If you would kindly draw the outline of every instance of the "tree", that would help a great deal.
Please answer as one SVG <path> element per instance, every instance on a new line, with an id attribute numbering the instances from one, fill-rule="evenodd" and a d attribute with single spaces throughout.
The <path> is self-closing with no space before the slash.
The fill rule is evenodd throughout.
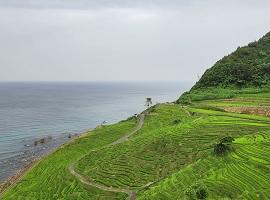
<path id="1" fill-rule="evenodd" d="M 197 189 L 196 194 L 197 199 L 206 199 L 208 196 L 207 188 L 205 187 L 201 187 Z"/>
<path id="2" fill-rule="evenodd" d="M 230 136 L 227 136 L 223 138 L 220 140 L 220 144 L 221 143 L 231 144 L 234 140 L 234 138 Z"/>
<path id="3" fill-rule="evenodd" d="M 222 156 L 220 155 L 225 155 L 227 152 L 231 150 L 231 145 L 234 140 L 234 138 L 230 136 L 227 136 L 223 138 L 214 146 L 214 153 L 217 155 Z"/>
<path id="4" fill-rule="evenodd" d="M 175 119 L 173 122 L 174 125 L 181 123 L 181 120 L 179 119 Z"/>
<path id="5" fill-rule="evenodd" d="M 146 98 L 146 101 L 145 106 L 147 106 L 149 108 L 152 104 L 152 98 L 148 98 L 150 97 Z"/>
<path id="6" fill-rule="evenodd" d="M 222 155 L 226 154 L 229 149 L 228 150 L 228 146 L 220 142 L 221 143 L 216 144 L 214 147 L 214 153 L 217 155 Z"/>
<path id="7" fill-rule="evenodd" d="M 207 199 L 208 195 L 208 190 L 206 186 L 205 187 L 204 183 L 200 182 L 198 183 L 194 183 L 196 184 L 192 185 L 186 189 L 185 194 L 188 200 L 200 200 L 198 199 L 202 200 Z"/>

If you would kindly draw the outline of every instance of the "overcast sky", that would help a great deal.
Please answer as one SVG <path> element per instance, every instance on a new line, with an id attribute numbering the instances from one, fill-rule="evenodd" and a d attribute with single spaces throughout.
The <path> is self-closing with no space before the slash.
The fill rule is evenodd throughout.
<path id="1" fill-rule="evenodd" d="M 270 30 L 270 0 L 260 0 L 167 0 L 0 0 L 0 81 L 83 81 L 165 80 L 193 81 L 218 60 L 238 47 L 258 39 Z"/>

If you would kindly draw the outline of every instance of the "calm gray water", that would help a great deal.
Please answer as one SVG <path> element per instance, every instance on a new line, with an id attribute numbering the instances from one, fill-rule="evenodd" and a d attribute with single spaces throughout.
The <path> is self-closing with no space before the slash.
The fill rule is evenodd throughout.
<path id="1" fill-rule="evenodd" d="M 146 97 L 152 97 L 153 103 L 171 101 L 176 100 L 180 94 L 189 89 L 192 83 L 170 82 L 164 82 L 160 83 L 156 82 L 126 83 L 111 83 L 107 82 L 105 83 L 0 83 L 0 182 L 4 180 L 11 175 L 17 170 L 28 163 L 31 159 L 68 140 L 68 134 L 80 133 L 88 129 L 94 128 L 105 120 L 109 123 L 113 123 L 130 116 L 143 110 Z M 34 145 L 34 141 L 45 137 L 47 141 L 43 144 Z"/>

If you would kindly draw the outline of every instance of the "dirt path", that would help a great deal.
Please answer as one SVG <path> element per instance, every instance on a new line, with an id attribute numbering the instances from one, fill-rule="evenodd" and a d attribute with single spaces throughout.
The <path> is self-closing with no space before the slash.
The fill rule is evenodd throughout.
<path id="1" fill-rule="evenodd" d="M 135 200 L 136 198 L 136 192 L 128 189 L 120 188 L 116 188 L 110 187 L 97 183 L 89 178 L 87 178 L 87 179 L 77 172 L 76 173 L 74 166 L 74 162 L 73 164 L 69 166 L 69 170 L 71 174 L 72 174 L 79 179 L 79 181 L 83 183 L 84 184 L 106 191 L 120 193 L 118 192 L 128 194 L 128 198 L 131 200 Z M 129 140 L 130 137 L 134 134 L 141 129 L 144 123 L 145 115 L 145 113 L 139 115 L 139 120 L 133 131 L 124 136 L 117 140 L 99 149 L 92 150 L 92 151 L 90 152 L 95 151 L 108 147 L 123 143 Z"/>
<path id="2" fill-rule="evenodd" d="M 136 195 L 134 191 L 126 189 L 116 188 L 110 187 L 97 183 L 93 180 L 87 179 L 75 171 L 74 166 L 75 165 L 71 165 L 69 168 L 69 170 L 71 173 L 72 174 L 78 178 L 82 183 L 90 186 L 95 187 L 99 189 L 107 191 L 114 192 L 119 193 L 117 192 L 124 193 L 128 194 L 130 200 L 134 200 L 136 199 Z"/>
<path id="3" fill-rule="evenodd" d="M 144 124 L 145 114 L 141 114 L 139 117 L 139 121 L 133 131 L 119 139 L 108 145 L 111 146 L 115 145 L 128 141 L 129 137 L 130 137 L 142 128 L 143 124 Z"/>
<path id="4" fill-rule="evenodd" d="M 184 111 L 188 116 L 192 116 L 190 112 L 190 110 L 189 112 L 186 108 L 186 106 L 182 106 L 182 108 Z"/>

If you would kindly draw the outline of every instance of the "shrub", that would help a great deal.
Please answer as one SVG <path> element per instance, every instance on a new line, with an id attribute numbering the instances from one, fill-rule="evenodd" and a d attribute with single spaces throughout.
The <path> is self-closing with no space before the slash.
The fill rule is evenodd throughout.
<path id="1" fill-rule="evenodd" d="M 229 136 L 222 138 L 219 142 L 219 143 L 214 146 L 214 153 L 217 155 L 224 155 L 231 150 L 231 144 L 234 140 L 234 138 L 230 136 Z"/>
<path id="2" fill-rule="evenodd" d="M 219 143 L 215 145 L 214 148 L 214 153 L 217 155 L 223 155 L 227 153 L 228 151 L 229 150 L 227 145 L 222 143 Z"/>
<path id="3" fill-rule="evenodd" d="M 230 136 L 227 136 L 223 138 L 220 140 L 220 143 L 224 143 L 231 144 L 234 140 L 234 138 Z"/>
<path id="4" fill-rule="evenodd" d="M 181 121 L 180 119 L 175 119 L 173 122 L 174 125 L 176 125 L 182 122 Z"/>
<path id="5" fill-rule="evenodd" d="M 208 196 L 208 192 L 206 187 L 202 187 L 200 188 L 196 191 L 196 195 L 197 199 L 206 199 Z"/>
<path id="6" fill-rule="evenodd" d="M 208 195 L 208 191 L 206 186 L 202 183 L 195 183 L 197 184 L 190 186 L 185 192 L 185 196 L 186 194 L 187 199 L 191 200 L 195 200 L 200 199 L 200 200 L 207 199 Z"/>

